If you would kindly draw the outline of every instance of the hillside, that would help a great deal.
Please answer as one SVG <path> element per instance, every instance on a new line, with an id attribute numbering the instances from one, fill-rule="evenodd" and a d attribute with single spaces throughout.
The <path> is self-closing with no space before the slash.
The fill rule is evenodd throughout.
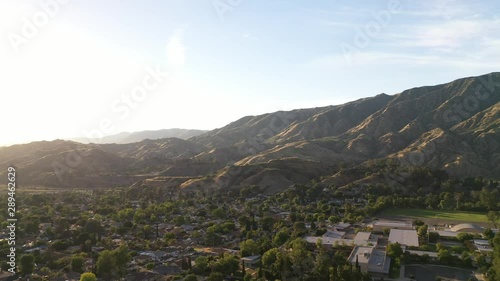
<path id="1" fill-rule="evenodd" d="M 452 177 L 480 176 L 499 179 L 500 172 L 500 72 L 481 76 L 464 78 L 440 85 L 413 88 L 394 95 L 381 94 L 340 105 L 278 112 L 241 118 L 223 127 L 205 133 L 195 132 L 189 139 L 173 138 L 140 141 L 124 144 L 80 144 L 68 141 L 41 142 L 0 148 L 0 167 L 4 172 L 7 165 L 16 164 L 24 173 L 23 180 L 31 184 L 41 184 L 57 186 L 79 186 L 92 185 L 101 186 L 126 185 L 136 182 L 171 185 L 186 188 L 198 188 L 206 186 L 229 188 L 256 185 L 266 192 L 273 192 L 297 183 L 305 183 L 314 179 L 326 185 L 334 184 L 340 187 L 355 182 L 362 184 L 372 182 L 383 183 L 375 173 L 356 173 L 346 176 L 339 167 L 347 165 L 351 167 L 367 167 L 378 161 L 390 161 L 398 166 L 415 167 L 424 166 L 437 170 L 443 170 Z M 81 164 L 69 168 L 62 183 L 53 172 L 53 162 L 65 163 L 70 151 L 77 151 L 82 157 Z M 120 135 L 121 142 L 132 141 L 135 137 Z"/>

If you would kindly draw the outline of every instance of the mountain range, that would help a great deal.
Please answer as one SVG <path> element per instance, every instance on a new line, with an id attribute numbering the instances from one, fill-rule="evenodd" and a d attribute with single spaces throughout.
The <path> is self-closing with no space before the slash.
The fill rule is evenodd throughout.
<path id="1" fill-rule="evenodd" d="M 99 144 L 111 143 L 126 144 L 128 143 L 139 142 L 146 139 L 157 140 L 155 139 L 169 138 L 173 138 L 188 139 L 206 132 L 208 131 L 201 130 L 185 129 L 174 128 L 172 129 L 154 130 L 150 130 L 135 132 L 123 132 L 113 135 L 107 136 L 100 138 L 91 139 L 85 138 L 72 138 L 67 140 L 75 141 L 82 143 L 101 143 Z"/>
<path id="2" fill-rule="evenodd" d="M 156 186 L 191 188 L 209 187 L 235 188 L 253 185 L 259 186 L 263 192 L 273 193 L 297 183 L 302 184 L 315 180 L 322 185 L 343 187 L 353 183 L 382 182 L 387 179 L 376 173 L 352 173 L 352 171 L 366 171 L 359 167 L 384 163 L 404 167 L 425 167 L 436 170 L 442 170 L 452 177 L 480 176 L 495 179 L 500 179 L 500 73 L 496 72 L 481 76 L 464 78 L 444 84 L 412 88 L 394 95 L 381 94 L 340 105 L 277 112 L 241 118 L 221 128 L 205 132 L 195 131 L 176 132 L 176 137 L 170 137 L 171 130 L 112 136 L 93 143 L 58 140 L 49 142 L 37 142 L 0 148 L 0 171 L 4 171 L 8 165 L 15 165 L 19 171 L 20 184 L 65 187 Z M 0 177 L 5 180 L 7 172 L 1 172 Z M 344 167 L 353 167 L 350 174 Z"/>

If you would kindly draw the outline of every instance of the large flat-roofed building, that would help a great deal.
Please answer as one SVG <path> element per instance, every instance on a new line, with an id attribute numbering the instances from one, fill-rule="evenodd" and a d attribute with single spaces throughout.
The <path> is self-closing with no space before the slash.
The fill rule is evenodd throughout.
<path id="1" fill-rule="evenodd" d="M 413 226 L 411 222 L 393 221 L 389 221 L 385 220 L 383 221 L 374 221 L 371 225 L 374 232 L 382 232 L 387 229 L 395 229 L 408 230 L 412 230 Z"/>
<path id="2" fill-rule="evenodd" d="M 415 247 L 419 247 L 419 241 L 418 236 L 416 230 L 407 230 L 395 229 L 391 229 L 389 236 L 389 240 L 388 238 L 389 243 L 398 243 L 405 246 Z"/>
<path id="3" fill-rule="evenodd" d="M 378 243 L 378 235 L 375 235 L 370 232 L 358 232 L 355 237 L 354 240 L 354 244 L 359 246 L 366 245 L 376 246 Z"/>
<path id="4" fill-rule="evenodd" d="M 390 257 L 387 256 L 385 251 L 380 250 L 374 247 L 356 246 L 352 251 L 348 259 L 351 264 L 355 265 L 357 261 L 361 271 L 368 272 L 373 275 L 380 276 L 387 276 L 389 272 L 390 264 Z"/>

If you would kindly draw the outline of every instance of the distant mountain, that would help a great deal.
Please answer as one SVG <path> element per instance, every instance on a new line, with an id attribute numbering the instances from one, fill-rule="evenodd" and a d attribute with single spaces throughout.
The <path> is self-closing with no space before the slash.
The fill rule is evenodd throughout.
<path id="1" fill-rule="evenodd" d="M 375 169 L 385 163 L 401 167 L 427 167 L 434 170 L 440 170 L 452 177 L 480 176 L 500 180 L 500 73 L 492 73 L 483 76 L 463 78 L 445 84 L 413 88 L 394 95 L 381 94 L 340 105 L 278 112 L 241 118 L 221 128 L 202 133 L 198 131 L 188 138 L 189 132 L 182 132 L 186 139 L 170 138 L 151 140 L 155 133 L 144 133 L 134 136 L 121 134 L 102 141 L 115 144 L 82 144 L 66 141 L 42 142 L 0 148 L 0 174 L 9 163 L 19 166 L 25 183 L 55 186 L 124 186 L 132 184 L 146 186 L 166 186 L 186 188 L 220 187 L 235 188 L 253 185 L 259 186 L 263 192 L 275 192 L 294 184 L 303 184 L 313 180 L 326 186 L 334 185 L 340 189 L 364 184 L 387 184 L 387 179 Z M 54 163 L 66 163 L 62 182 L 54 169 Z M 75 152 L 81 157 L 80 162 L 73 159 Z M 150 140 L 132 141 L 146 138 Z"/>
<path id="2" fill-rule="evenodd" d="M 73 141 L 84 143 L 90 143 L 90 142 L 99 144 L 112 143 L 124 144 L 138 142 L 147 139 L 153 140 L 167 138 L 174 138 L 187 139 L 208 132 L 203 130 L 185 129 L 173 128 L 175 129 L 152 130 L 146 131 L 132 132 L 122 132 L 117 134 L 96 139 L 78 138 L 67 139 Z"/>

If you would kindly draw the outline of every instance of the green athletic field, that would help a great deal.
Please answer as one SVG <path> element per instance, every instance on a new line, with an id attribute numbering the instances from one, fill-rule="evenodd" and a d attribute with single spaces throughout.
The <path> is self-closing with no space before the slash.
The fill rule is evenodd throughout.
<path id="1" fill-rule="evenodd" d="M 419 209 L 401 209 L 398 208 L 394 209 L 390 209 L 383 212 L 380 216 L 397 216 L 414 218 L 449 220 L 459 221 L 466 222 L 487 223 L 488 221 L 487 216 L 482 213 L 472 213 L 460 211 L 431 210 Z"/>

